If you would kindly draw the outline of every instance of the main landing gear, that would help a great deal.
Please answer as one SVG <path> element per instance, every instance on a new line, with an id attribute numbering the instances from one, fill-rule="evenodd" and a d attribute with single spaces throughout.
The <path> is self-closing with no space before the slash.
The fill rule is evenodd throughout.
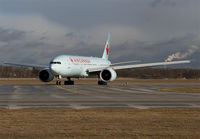
<path id="1" fill-rule="evenodd" d="M 106 82 L 99 80 L 98 83 L 98 85 L 107 85 L 107 82 Z"/>
<path id="2" fill-rule="evenodd" d="M 68 76 L 67 80 L 68 78 L 68 81 L 64 81 L 64 85 L 74 85 L 74 81 L 72 81 Z"/>
<path id="3" fill-rule="evenodd" d="M 100 75 L 98 75 L 98 85 L 107 85 L 107 82 L 105 82 L 100 79 Z"/>
<path id="4" fill-rule="evenodd" d="M 64 80 L 64 85 L 74 85 L 74 81 L 70 80 L 72 79 L 68 77 L 67 79 L 69 80 L 65 81 Z M 58 76 L 57 78 L 56 85 L 61 85 L 61 79 L 60 81 L 61 77 L 62 76 Z"/>

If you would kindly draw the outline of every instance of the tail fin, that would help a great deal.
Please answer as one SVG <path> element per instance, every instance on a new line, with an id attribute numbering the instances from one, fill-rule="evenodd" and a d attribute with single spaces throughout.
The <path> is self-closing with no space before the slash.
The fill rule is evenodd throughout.
<path id="1" fill-rule="evenodd" d="M 104 59 L 108 59 L 109 55 L 110 43 L 110 33 L 109 31 L 107 39 L 104 50 L 102 58 Z"/>

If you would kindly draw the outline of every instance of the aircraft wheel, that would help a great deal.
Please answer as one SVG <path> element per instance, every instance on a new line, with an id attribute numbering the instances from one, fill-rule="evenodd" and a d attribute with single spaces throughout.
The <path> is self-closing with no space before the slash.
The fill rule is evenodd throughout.
<path id="1" fill-rule="evenodd" d="M 56 81 L 56 85 L 61 85 L 61 81 Z"/>
<path id="2" fill-rule="evenodd" d="M 74 85 L 74 81 L 70 81 L 72 80 L 68 81 L 64 81 L 64 85 Z"/>
<path id="3" fill-rule="evenodd" d="M 107 82 L 102 81 L 98 81 L 98 85 L 107 85 Z"/>

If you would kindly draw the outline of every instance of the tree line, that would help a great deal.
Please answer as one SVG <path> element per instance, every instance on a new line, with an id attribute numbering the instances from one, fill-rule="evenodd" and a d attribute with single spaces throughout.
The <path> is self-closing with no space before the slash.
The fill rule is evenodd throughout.
<path id="1" fill-rule="evenodd" d="M 200 69 L 183 69 L 163 68 L 139 68 L 137 69 L 132 69 L 120 70 L 117 72 L 119 77 L 131 77 L 141 79 L 167 79 L 165 78 L 174 79 L 178 79 L 182 78 L 189 79 L 200 79 Z"/>
<path id="2" fill-rule="evenodd" d="M 40 70 L 39 69 L 31 68 L 20 67 L 8 66 L 0 66 L 0 78 L 33 78 L 37 77 Z"/>
<path id="3" fill-rule="evenodd" d="M 118 70 L 117 73 L 118 77 L 125 77 L 141 79 L 163 79 L 167 78 L 172 79 L 178 79 L 182 78 L 191 79 L 200 79 L 200 69 L 182 69 L 164 68 L 138 68 L 136 69 L 130 69 Z M 8 66 L 0 66 L 0 78 L 35 78 L 37 77 L 40 70 L 39 69 L 31 68 L 20 67 Z"/>

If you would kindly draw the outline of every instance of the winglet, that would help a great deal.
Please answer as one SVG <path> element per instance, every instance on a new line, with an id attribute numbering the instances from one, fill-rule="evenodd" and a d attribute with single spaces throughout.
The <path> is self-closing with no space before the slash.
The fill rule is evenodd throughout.
<path id="1" fill-rule="evenodd" d="M 108 59 L 109 55 L 110 43 L 110 39 L 111 33 L 109 31 L 107 39 L 104 50 L 102 58 L 104 59 Z"/>

